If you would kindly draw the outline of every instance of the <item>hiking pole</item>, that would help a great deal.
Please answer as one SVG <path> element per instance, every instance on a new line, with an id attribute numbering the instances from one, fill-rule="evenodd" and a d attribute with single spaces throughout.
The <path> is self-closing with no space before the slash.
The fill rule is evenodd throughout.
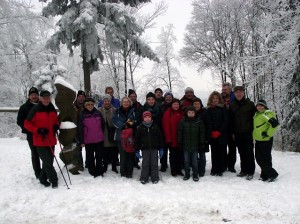
<path id="1" fill-rule="evenodd" d="M 63 159 L 66 161 L 64 155 L 63 149 L 58 137 L 58 133 L 56 132 L 57 139 L 58 139 L 61 151 Z M 72 185 L 69 173 L 67 166 L 68 165 L 65 165 L 67 173 L 69 179 L 70 185 Z"/>
<path id="2" fill-rule="evenodd" d="M 69 189 L 70 189 L 64 176 L 61 168 L 54 153 L 54 151 L 51 145 L 48 137 L 46 135 L 47 142 L 48 140 L 49 147 L 54 158 L 58 166 L 64 180 L 68 190 Z"/>

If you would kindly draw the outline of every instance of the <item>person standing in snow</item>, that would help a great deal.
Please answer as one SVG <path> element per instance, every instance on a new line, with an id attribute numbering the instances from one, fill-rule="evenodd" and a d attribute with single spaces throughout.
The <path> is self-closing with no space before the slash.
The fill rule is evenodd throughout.
<path id="1" fill-rule="evenodd" d="M 211 148 L 211 161 L 212 165 L 211 174 L 213 176 L 222 176 L 224 171 L 224 164 L 226 152 L 228 131 L 228 112 L 226 106 L 224 106 L 221 94 L 217 91 L 213 91 L 210 95 L 208 99 L 207 108 L 207 120 L 208 118 L 207 127 L 207 131 L 209 134 L 210 139 L 209 141 Z"/>
<path id="2" fill-rule="evenodd" d="M 120 155 L 120 171 L 121 177 L 132 178 L 134 159 L 134 153 L 130 153 L 125 151 L 122 147 L 120 134 L 123 129 L 128 128 L 134 128 L 136 124 L 136 120 L 135 115 L 134 108 L 132 108 L 132 103 L 128 96 L 127 98 L 126 96 L 122 98 L 120 108 L 116 109 L 113 115 L 112 120 L 114 127 L 115 125 L 116 131 L 115 138 Z"/>
<path id="3" fill-rule="evenodd" d="M 135 149 L 137 150 L 136 155 L 137 158 L 141 158 L 140 151 L 141 149 L 143 158 L 142 167 L 140 181 L 143 184 L 147 183 L 150 176 L 151 176 L 151 180 L 153 184 L 157 184 L 159 180 L 158 169 L 158 151 L 161 159 L 164 153 L 163 146 L 163 137 L 160 129 L 157 124 L 153 123 L 152 118 L 152 113 L 146 110 L 143 114 L 143 121 L 138 127 L 136 131 L 135 140 Z"/>
<path id="4" fill-rule="evenodd" d="M 52 183 L 52 188 L 58 188 L 58 181 L 57 174 L 53 166 L 54 154 L 54 148 L 57 142 L 55 134 L 59 128 L 59 122 L 56 110 L 51 102 L 51 96 L 50 92 L 46 90 L 42 90 L 40 93 L 39 103 L 33 107 L 26 118 L 24 122 L 24 126 L 28 131 L 32 133 L 33 137 L 33 144 L 36 148 L 40 158 L 42 161 L 42 169 L 39 176 L 39 180 L 41 184 L 47 187 Z M 49 179 L 50 183 L 46 180 Z"/>
<path id="5" fill-rule="evenodd" d="M 19 109 L 17 117 L 17 123 L 21 128 L 23 134 L 24 132 L 27 136 L 27 140 L 29 147 L 31 151 L 31 157 L 32 165 L 34 172 L 35 175 L 37 179 L 39 178 L 41 171 L 40 159 L 38 154 L 37 149 L 33 144 L 33 138 L 32 133 L 26 130 L 24 126 L 24 122 L 30 111 L 34 105 L 38 104 L 39 96 L 38 89 L 34 87 L 31 87 L 28 93 L 28 99 Z"/>
<path id="6" fill-rule="evenodd" d="M 190 167 L 192 163 L 193 179 L 195 182 L 199 181 L 198 166 L 197 158 L 199 147 L 203 147 L 205 139 L 205 128 L 203 123 L 200 118 L 196 117 L 196 112 L 194 106 L 189 106 L 186 110 L 186 115 L 179 124 L 178 129 L 177 138 L 178 144 L 184 152 L 184 164 L 185 174 L 182 180 L 188 180 L 190 177 Z"/>
<path id="7" fill-rule="evenodd" d="M 227 170 L 227 168 L 229 172 L 236 173 L 235 167 L 236 159 L 236 143 L 233 139 L 229 131 L 228 134 L 228 142 L 227 140 L 228 153 L 226 148 L 225 163 L 225 170 Z M 225 106 L 226 104 L 227 109 L 229 109 L 230 104 L 231 104 L 235 97 L 233 92 L 232 89 L 232 85 L 229 83 L 227 82 L 222 84 L 222 96 Z"/>
<path id="8" fill-rule="evenodd" d="M 112 117 L 115 111 L 115 109 L 111 104 L 111 96 L 107 94 L 103 97 L 103 102 L 102 106 L 98 109 L 101 113 L 105 122 L 104 137 L 104 172 L 108 171 L 107 170 L 107 169 L 109 161 L 112 165 L 112 170 L 116 173 L 118 173 L 117 167 L 118 155 L 118 151 L 116 143 L 114 140 L 115 132 L 115 128 L 113 124 L 112 123 Z"/>
<path id="9" fill-rule="evenodd" d="M 239 154 L 240 154 L 241 166 L 241 172 L 236 176 L 241 177 L 246 177 L 247 181 L 253 179 L 255 169 L 254 148 L 252 133 L 253 129 L 253 117 L 256 111 L 256 107 L 255 107 L 254 103 L 245 97 L 245 90 L 243 86 L 237 86 L 233 88 L 235 97 L 233 101 L 229 107 L 229 118 L 230 130 L 233 138 L 236 142 Z"/>
<path id="10" fill-rule="evenodd" d="M 185 94 L 180 100 L 180 106 L 182 111 L 185 111 L 188 106 L 192 106 L 193 102 L 194 99 L 197 98 L 194 94 L 194 90 L 191 87 L 187 87 L 185 90 Z"/>
<path id="11" fill-rule="evenodd" d="M 90 174 L 95 177 L 102 176 L 104 172 L 103 167 L 103 153 L 104 131 L 105 125 L 103 117 L 101 113 L 94 107 L 95 103 L 95 100 L 91 98 L 86 98 L 84 101 L 84 106 L 85 108 L 80 115 L 78 123 L 78 139 L 81 147 L 85 147 L 86 151 L 86 165 Z"/>
<path id="12" fill-rule="evenodd" d="M 109 86 L 105 88 L 105 94 L 107 94 L 111 96 L 111 104 L 112 104 L 115 109 L 116 107 L 116 109 L 120 107 L 120 100 L 114 97 L 114 89 L 111 87 Z M 98 104 L 98 108 L 102 106 L 103 102 L 103 100 L 99 100 Z"/>
<path id="13" fill-rule="evenodd" d="M 278 120 L 276 118 L 275 113 L 270 110 L 269 109 L 265 100 L 259 100 L 256 105 L 257 112 L 255 114 L 253 120 L 254 120 L 254 124 L 253 137 L 255 141 L 255 157 L 257 162 L 261 169 L 260 180 L 265 181 L 271 182 L 275 180 L 279 175 L 276 170 L 272 166 L 272 158 L 271 153 L 273 142 L 273 136 L 279 126 Z"/>

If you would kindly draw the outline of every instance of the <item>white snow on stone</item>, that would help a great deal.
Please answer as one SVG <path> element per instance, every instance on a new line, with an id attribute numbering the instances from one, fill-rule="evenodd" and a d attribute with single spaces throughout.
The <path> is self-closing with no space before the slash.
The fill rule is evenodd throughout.
<path id="1" fill-rule="evenodd" d="M 72 129 L 77 127 L 73 122 L 65 121 L 66 122 L 61 122 L 60 127 L 60 129 Z"/>
<path id="2" fill-rule="evenodd" d="M 57 79 L 56 77 L 54 84 L 59 84 L 64 86 L 72 90 L 76 93 L 77 91 L 70 83 L 66 82 L 63 78 L 59 77 Z"/>

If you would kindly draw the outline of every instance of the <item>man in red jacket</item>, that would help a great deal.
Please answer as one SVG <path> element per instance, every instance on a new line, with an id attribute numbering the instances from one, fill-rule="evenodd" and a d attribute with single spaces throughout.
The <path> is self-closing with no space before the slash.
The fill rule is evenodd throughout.
<path id="1" fill-rule="evenodd" d="M 50 92 L 46 90 L 42 90 L 40 94 L 40 100 L 38 104 L 34 106 L 28 115 L 24 122 L 24 126 L 27 130 L 33 134 L 33 144 L 37 149 L 39 156 L 43 163 L 42 166 L 42 170 L 39 177 L 40 183 L 47 187 L 51 185 L 47 180 L 47 177 L 52 184 L 52 188 L 58 188 L 58 181 L 57 174 L 53 166 L 54 152 L 54 147 L 56 144 L 56 140 L 55 133 L 59 127 L 59 123 L 56 110 L 55 111 L 54 105 L 50 102 L 51 100 Z"/>

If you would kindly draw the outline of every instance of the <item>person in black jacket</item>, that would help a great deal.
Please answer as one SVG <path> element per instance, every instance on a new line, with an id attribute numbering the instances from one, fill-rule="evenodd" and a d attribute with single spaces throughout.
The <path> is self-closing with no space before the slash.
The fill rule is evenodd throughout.
<path id="1" fill-rule="evenodd" d="M 227 144 L 228 128 L 228 114 L 226 106 L 224 106 L 222 97 L 220 93 L 214 90 L 210 95 L 208 99 L 207 108 L 207 115 L 208 123 L 207 128 L 209 135 L 210 141 L 209 141 L 211 148 L 211 160 L 212 164 L 211 175 L 214 176 L 221 176 L 223 175 L 225 164 L 224 166 Z"/>
<path id="2" fill-rule="evenodd" d="M 38 180 L 39 177 L 41 172 L 41 168 L 40 159 L 37 150 L 35 146 L 33 146 L 33 142 L 32 133 L 28 131 L 24 128 L 24 122 L 32 107 L 38 103 L 39 97 L 38 89 L 34 87 L 31 87 L 28 93 L 28 99 L 19 109 L 19 111 L 17 117 L 17 124 L 21 127 L 22 131 L 23 134 L 24 132 L 27 136 L 27 139 L 29 147 L 31 151 L 31 155 L 32 165 L 35 175 Z"/>
<path id="3" fill-rule="evenodd" d="M 141 158 L 139 150 L 142 150 L 143 159 L 142 163 L 142 167 L 140 180 L 142 184 L 148 183 L 149 176 L 151 176 L 151 180 L 154 184 L 158 183 L 159 179 L 158 170 L 158 149 L 159 151 L 160 158 L 162 157 L 164 152 L 163 149 L 163 137 L 160 129 L 157 124 L 152 121 L 152 113 L 146 110 L 143 114 L 143 121 L 137 129 L 135 139 L 136 157 Z"/>

